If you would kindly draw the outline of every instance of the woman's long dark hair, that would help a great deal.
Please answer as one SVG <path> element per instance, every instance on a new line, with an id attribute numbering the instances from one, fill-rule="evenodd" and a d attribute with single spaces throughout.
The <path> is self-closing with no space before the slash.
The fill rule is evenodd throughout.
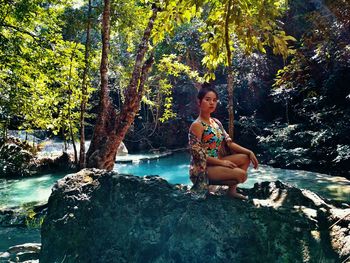
<path id="1" fill-rule="evenodd" d="M 203 83 L 201 88 L 198 92 L 197 97 L 200 103 L 202 100 L 208 92 L 212 92 L 215 93 L 217 99 L 219 98 L 218 94 L 213 85 L 210 83 L 204 82 L 206 83 Z"/>

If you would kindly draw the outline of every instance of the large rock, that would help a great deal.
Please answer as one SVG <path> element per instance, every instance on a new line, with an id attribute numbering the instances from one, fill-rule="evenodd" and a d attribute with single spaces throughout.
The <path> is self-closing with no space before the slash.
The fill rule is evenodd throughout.
<path id="1" fill-rule="evenodd" d="M 30 162 L 33 158 L 33 154 L 24 148 L 22 144 L 17 144 L 11 141 L 4 143 L 5 142 L 0 143 L 0 178 L 4 177 L 5 178 L 17 177 L 30 175 Z"/>
<path id="2" fill-rule="evenodd" d="M 10 247 L 6 252 L 0 252 L 0 262 L 13 262 L 22 263 L 20 262 L 27 263 L 36 263 L 40 261 L 38 260 L 41 247 L 41 244 L 37 243 L 26 243 L 24 244 L 18 245 Z"/>
<path id="3" fill-rule="evenodd" d="M 30 145 L 26 141 L 22 141 L 17 138 L 9 137 L 6 141 L 0 138 L 0 178 L 4 178 L 8 179 L 35 175 L 46 174 L 52 172 L 71 172 L 75 171 L 76 167 L 73 161 L 73 157 L 69 153 L 64 152 L 57 156 L 53 157 L 42 157 L 36 155 L 38 149 Z"/>
<path id="4" fill-rule="evenodd" d="M 76 168 L 74 163 L 73 158 L 69 153 L 65 152 L 63 152 L 63 153 L 57 156 L 53 157 L 43 157 L 36 159 L 35 162 L 32 162 L 31 170 L 35 171 L 35 174 L 45 174 L 53 172 L 71 172 L 75 170 Z"/>
<path id="5" fill-rule="evenodd" d="M 117 151 L 117 155 L 126 155 L 128 154 L 128 150 L 124 143 L 122 141 L 119 146 Z"/>
<path id="6" fill-rule="evenodd" d="M 40 262 L 185 262 L 335 262 L 344 260 L 350 255 L 349 220 L 345 215 L 350 212 L 349 204 L 331 204 L 313 193 L 288 186 L 279 182 L 258 184 L 252 189 L 245 191 L 252 197 L 249 202 L 233 200 L 219 194 L 201 198 L 188 192 L 187 188 L 177 185 L 172 185 L 158 177 L 135 177 L 97 170 L 86 170 L 70 175 L 57 182 L 49 199 L 47 216 L 42 227 L 42 247 Z"/>
<path id="7" fill-rule="evenodd" d="M 0 227 L 30 227 L 35 228 L 40 227 L 44 217 L 46 216 L 47 208 L 47 203 L 41 203 L 31 202 L 33 203 L 28 203 L 21 206 L 15 207 L 8 207 L 0 210 Z"/>

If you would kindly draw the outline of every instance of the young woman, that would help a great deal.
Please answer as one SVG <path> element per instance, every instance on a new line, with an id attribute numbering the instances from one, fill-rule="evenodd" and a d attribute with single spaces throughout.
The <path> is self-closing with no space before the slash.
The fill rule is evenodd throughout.
<path id="1" fill-rule="evenodd" d="M 251 161 L 256 170 L 258 166 L 258 161 L 255 155 L 252 151 L 241 146 L 233 142 L 224 129 L 221 123 L 210 115 L 215 111 L 218 101 L 218 95 L 214 88 L 204 84 L 197 96 L 200 110 L 199 116 L 192 124 L 189 130 L 189 141 L 191 152 L 191 156 L 190 177 L 195 187 L 204 188 L 210 185 L 225 185 L 230 186 L 227 193 L 230 197 L 242 199 L 247 199 L 247 197 L 237 192 L 237 184 L 247 181 L 247 170 Z M 225 142 L 233 154 L 228 154 L 223 151 Z"/>

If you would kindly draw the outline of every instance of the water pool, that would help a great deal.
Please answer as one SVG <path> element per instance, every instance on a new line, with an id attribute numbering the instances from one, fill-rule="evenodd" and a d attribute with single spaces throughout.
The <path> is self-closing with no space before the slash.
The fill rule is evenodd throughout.
<path id="1" fill-rule="evenodd" d="M 336 177 L 324 174 L 299 170 L 292 170 L 276 168 L 265 165 L 260 165 L 258 170 L 254 170 L 251 166 L 248 171 L 248 180 L 239 186 L 243 188 L 249 188 L 253 187 L 255 183 L 266 181 L 274 181 L 279 180 L 283 182 L 288 183 L 297 187 L 307 189 L 315 192 L 324 197 L 337 200 L 350 202 L 350 181 L 342 177 Z M 171 183 L 176 184 L 191 184 L 188 173 L 189 167 L 189 161 L 190 157 L 188 153 L 183 152 L 181 153 L 176 153 L 168 157 L 155 160 L 150 160 L 143 162 L 137 162 L 137 160 L 131 163 L 117 163 L 114 170 L 120 173 L 127 174 L 133 174 L 138 176 L 151 175 L 159 175 Z"/>
<path id="2" fill-rule="evenodd" d="M 261 165 L 258 170 L 250 168 L 248 172 L 248 179 L 245 183 L 240 185 L 240 187 L 247 188 L 251 188 L 255 183 L 265 181 L 273 181 L 280 180 L 298 187 L 308 189 L 317 193 L 327 198 L 350 202 L 350 181 L 342 177 L 334 177 L 329 175 L 299 170 L 291 170 L 275 168 L 269 166 Z M 0 208 L 15 206 L 30 202 L 46 202 L 51 192 L 51 188 L 56 181 L 67 174 L 62 173 L 48 174 L 38 177 L 25 178 L 13 180 L 0 179 Z M 138 154 L 133 163 L 116 163 L 114 170 L 123 174 L 131 174 L 139 176 L 150 175 L 159 175 L 171 183 L 176 184 L 191 184 L 188 174 L 189 164 L 189 154 L 185 153 L 175 153 L 173 155 L 155 160 L 151 160 L 139 162 L 137 160 L 143 156 Z"/>
<path id="3" fill-rule="evenodd" d="M 31 243 L 39 243 L 41 242 L 41 238 L 40 229 L 36 228 L 16 227 L 0 227 L 0 253 L 6 251 L 9 247 L 21 244 L 30 242 Z M 10 262 L 8 261 L 1 261 L 1 259 L 0 258 L 0 262 Z"/>
<path id="4" fill-rule="evenodd" d="M 39 177 L 35 177 L 16 179 L 0 179 L 0 208 L 17 206 L 21 205 L 25 203 L 36 202 L 46 202 L 51 193 L 51 189 L 53 185 L 58 179 L 62 178 L 67 174 L 63 173 L 50 173 Z"/>
<path id="5" fill-rule="evenodd" d="M 329 175 L 297 170 L 289 170 L 269 167 L 261 164 L 258 170 L 249 169 L 248 181 L 240 186 L 250 189 L 256 182 L 280 180 L 298 187 L 308 189 L 328 198 L 338 200 L 350 202 L 350 181 L 341 177 L 333 177 Z M 67 174 L 57 173 L 55 174 L 48 174 L 38 177 L 25 178 L 13 180 L 0 179 L 0 209 L 5 207 L 18 206 L 30 202 L 46 202 L 51 193 L 51 189 L 55 182 Z M 171 183 L 176 184 L 191 184 L 188 176 L 189 162 L 189 155 L 186 153 L 177 153 L 170 156 L 158 159 L 139 162 L 138 160 L 145 155 L 130 156 L 134 161 L 130 163 L 116 163 L 114 170 L 123 174 L 133 174 L 138 176 L 151 175 L 159 175 Z M 28 242 L 40 242 L 40 229 L 20 228 L 6 228 L 0 227 L 0 252 L 5 250 L 10 246 Z"/>

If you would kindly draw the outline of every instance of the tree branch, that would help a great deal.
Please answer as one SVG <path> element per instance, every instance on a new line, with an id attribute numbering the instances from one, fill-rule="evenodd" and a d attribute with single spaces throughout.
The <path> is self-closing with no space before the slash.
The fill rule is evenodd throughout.
<path id="1" fill-rule="evenodd" d="M 156 7 L 153 7 L 153 12 L 151 17 L 149 20 L 148 25 L 145 31 L 141 42 L 139 46 L 135 62 L 134 70 L 129 84 L 127 90 L 132 89 L 136 89 L 138 88 L 137 81 L 139 80 L 142 69 L 142 62 L 148 49 L 148 43 L 153 25 L 157 16 L 158 10 Z"/>
<path id="2" fill-rule="evenodd" d="M 140 82 L 138 90 L 138 102 L 140 102 L 142 98 L 144 91 L 144 84 L 148 75 L 148 73 L 153 64 L 154 60 L 153 53 L 145 62 L 142 68 L 140 79 Z"/>
<path id="3" fill-rule="evenodd" d="M 10 25 L 5 23 L 1 23 L 0 26 L 1 28 L 1 26 L 14 29 L 17 31 L 30 36 L 36 40 L 42 40 L 41 38 L 34 34 L 26 30 L 24 30 L 16 26 Z"/>

